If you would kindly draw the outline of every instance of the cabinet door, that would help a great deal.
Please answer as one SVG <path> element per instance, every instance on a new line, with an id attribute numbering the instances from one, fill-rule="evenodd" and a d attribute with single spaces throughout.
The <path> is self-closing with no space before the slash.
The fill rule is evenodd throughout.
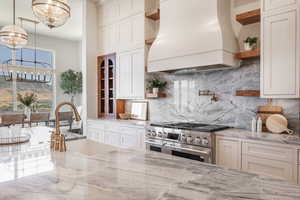
<path id="1" fill-rule="evenodd" d="M 124 98 L 130 98 L 132 93 L 132 82 L 131 84 L 132 79 L 132 75 L 131 64 L 132 66 L 131 54 L 129 53 L 124 53 L 119 55 L 117 70 L 117 87 L 118 85 L 117 92 L 117 98 L 121 99 Z"/>
<path id="2" fill-rule="evenodd" d="M 118 0 L 119 2 L 119 7 L 120 17 L 121 19 L 126 17 L 130 16 L 132 11 L 131 12 L 132 8 L 132 0 Z"/>
<path id="3" fill-rule="evenodd" d="M 145 22 L 144 13 L 139 15 L 134 16 L 131 18 L 132 38 L 132 44 L 131 44 L 134 49 L 143 47 L 145 43 L 145 30 L 144 26 Z"/>
<path id="4" fill-rule="evenodd" d="M 114 23 L 113 25 L 105 26 L 101 27 L 99 30 L 99 43 L 100 49 L 99 47 L 100 53 L 100 54 L 104 55 L 105 54 L 110 54 L 116 52 L 118 41 L 118 34 L 117 27 Z"/>
<path id="5" fill-rule="evenodd" d="M 285 180 L 291 182 L 295 182 L 293 179 L 293 168 L 292 164 L 285 162 L 260 158 L 243 154 L 242 166 L 242 170 L 247 172 L 254 173 L 261 175 L 268 176 L 279 179 Z"/>
<path id="6" fill-rule="evenodd" d="M 119 27 L 119 48 L 120 52 L 127 51 L 125 50 L 130 50 L 132 45 L 132 22 L 131 18 L 128 18 L 120 22 Z"/>
<path id="7" fill-rule="evenodd" d="M 124 133 L 126 134 L 122 134 L 121 139 L 121 146 L 125 148 L 129 148 L 140 149 L 141 147 L 140 138 L 138 133 L 134 133 L 128 134 Z"/>
<path id="8" fill-rule="evenodd" d="M 121 146 L 121 134 L 119 133 L 110 132 L 106 132 L 104 135 L 104 143 L 107 144 L 108 144 L 119 147 Z"/>
<path id="9" fill-rule="evenodd" d="M 218 135 L 216 138 L 216 161 L 217 165 L 219 165 L 223 167 L 235 169 L 241 169 L 241 142 L 238 140 L 220 137 Z"/>
<path id="10" fill-rule="evenodd" d="M 286 13 L 263 18 L 262 38 L 263 38 L 261 75 L 262 79 L 261 83 L 262 97 L 269 98 L 299 98 L 299 66 L 296 54 L 299 53 L 296 51 L 297 43 L 297 29 L 296 10 L 293 10 Z"/>
<path id="11" fill-rule="evenodd" d="M 282 8 L 296 3 L 297 0 L 263 0 L 263 5 L 264 11 L 269 11 L 275 9 Z"/>
<path id="12" fill-rule="evenodd" d="M 143 50 L 136 51 L 132 53 L 132 83 L 133 95 L 132 93 L 133 98 L 142 99 L 144 99 L 145 89 L 145 83 L 144 85 L 145 79 L 145 71 L 144 54 L 144 50 L 142 49 Z"/>

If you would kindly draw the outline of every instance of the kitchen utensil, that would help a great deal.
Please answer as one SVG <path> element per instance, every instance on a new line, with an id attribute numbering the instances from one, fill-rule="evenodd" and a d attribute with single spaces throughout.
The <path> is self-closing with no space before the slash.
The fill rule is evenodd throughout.
<path id="1" fill-rule="evenodd" d="M 274 114 L 283 114 L 283 108 L 279 106 L 275 106 L 267 105 L 265 106 L 259 106 L 257 112 L 257 116 L 261 118 L 263 123 L 262 126 L 262 130 L 266 132 L 267 131 L 271 131 L 269 130 L 268 130 L 266 126 L 266 122 L 267 118 Z"/>
<path id="2" fill-rule="evenodd" d="M 282 115 L 278 114 L 274 114 L 267 118 L 266 123 L 267 128 L 273 133 L 280 133 L 287 132 L 289 134 L 293 134 L 293 131 L 287 128 L 288 124 L 288 120 Z"/>

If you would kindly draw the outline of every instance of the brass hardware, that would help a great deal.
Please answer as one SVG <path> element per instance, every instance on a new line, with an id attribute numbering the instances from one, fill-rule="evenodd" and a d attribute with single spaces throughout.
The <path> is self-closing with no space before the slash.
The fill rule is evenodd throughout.
<path id="1" fill-rule="evenodd" d="M 62 106 L 67 105 L 71 106 L 75 115 L 75 120 L 80 122 L 81 118 L 74 104 L 70 102 L 63 102 L 56 107 L 55 112 L 55 131 L 52 132 L 51 137 L 51 141 L 50 146 L 51 150 L 56 151 L 62 152 L 66 152 L 66 149 L 65 136 L 61 134 L 60 128 L 59 111 Z"/>
<path id="2" fill-rule="evenodd" d="M 199 96 L 212 96 L 211 101 L 212 101 L 216 102 L 219 101 L 219 99 L 216 94 L 216 93 L 209 90 L 199 90 Z"/>

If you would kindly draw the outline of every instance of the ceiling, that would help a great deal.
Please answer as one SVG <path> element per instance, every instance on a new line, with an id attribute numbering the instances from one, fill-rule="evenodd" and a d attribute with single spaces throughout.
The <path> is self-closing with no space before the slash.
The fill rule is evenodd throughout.
<path id="1" fill-rule="evenodd" d="M 82 0 L 69 0 L 69 4 L 71 8 L 71 17 L 66 24 L 61 27 L 57 28 L 50 29 L 46 26 L 41 23 L 37 26 L 37 30 L 39 34 L 54 37 L 71 40 L 81 40 L 82 36 L 82 25 L 83 21 L 82 12 Z M 12 24 L 12 0 L 1 0 L 0 7 L 0 26 L 4 26 L 7 25 Z M 16 17 L 23 17 L 31 19 L 35 19 L 31 9 L 31 4 L 32 0 L 16 0 Z M 24 23 L 24 28 L 29 32 L 34 32 L 34 26 L 29 23 Z M 19 23 L 19 20 L 16 21 Z"/>

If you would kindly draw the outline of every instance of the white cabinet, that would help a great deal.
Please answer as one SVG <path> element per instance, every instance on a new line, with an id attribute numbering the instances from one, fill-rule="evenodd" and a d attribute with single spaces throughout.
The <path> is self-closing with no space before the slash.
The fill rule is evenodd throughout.
<path id="1" fill-rule="evenodd" d="M 145 42 L 145 36 L 144 29 L 145 19 L 144 14 L 137 14 L 139 15 L 132 16 L 123 20 L 119 22 L 119 51 L 121 52 L 128 51 L 143 47 Z"/>
<path id="2" fill-rule="evenodd" d="M 138 150 L 145 149 L 144 140 L 145 134 L 145 130 L 143 127 L 133 126 L 128 126 L 121 123 L 101 120 L 100 121 L 94 120 L 90 120 L 92 121 L 88 121 L 88 128 L 87 139 L 92 140 L 96 142 L 112 145 L 118 147 L 125 148 L 140 149 Z"/>
<path id="3" fill-rule="evenodd" d="M 258 174 L 268 176 L 279 179 L 285 180 L 296 183 L 297 182 L 296 178 L 297 170 L 295 165 L 295 161 L 297 158 L 296 153 L 297 153 L 295 149 L 285 146 L 259 142 L 244 141 L 242 145 L 243 146 L 242 151 L 242 170 L 244 171 Z"/>
<path id="4" fill-rule="evenodd" d="M 123 133 L 121 136 L 121 143 L 122 147 L 127 148 L 134 148 L 136 149 L 141 147 L 141 143 L 139 133 L 135 133 L 135 132 L 130 134 L 128 133 Z"/>
<path id="5" fill-rule="evenodd" d="M 263 4 L 262 7 L 263 5 L 263 10 L 266 11 L 270 11 L 276 9 L 282 8 L 287 6 L 295 4 L 298 1 L 296 0 L 264 0 Z"/>
<path id="6" fill-rule="evenodd" d="M 216 164 L 223 167 L 235 169 L 239 169 L 243 171 L 257 174 L 267 176 L 274 178 L 289 181 L 287 182 L 297 183 L 297 178 L 300 172 L 297 172 L 300 165 L 296 163 L 299 162 L 297 156 L 297 150 L 293 146 L 268 142 L 263 142 L 251 140 L 241 139 L 232 138 L 223 136 L 216 136 Z"/>
<path id="7" fill-rule="evenodd" d="M 118 26 L 117 26 L 114 24 L 110 25 L 100 27 L 99 32 L 99 54 L 101 55 L 105 55 L 113 53 L 117 51 L 118 45 Z"/>
<path id="8" fill-rule="evenodd" d="M 117 69 L 116 73 L 117 77 L 116 76 L 117 86 L 117 91 L 116 96 L 119 100 L 121 98 L 128 99 L 126 98 L 131 98 L 132 92 L 132 81 L 131 83 L 132 77 L 132 61 L 131 54 L 127 52 L 128 53 L 123 53 L 118 56 L 117 57 Z"/>
<path id="9" fill-rule="evenodd" d="M 144 13 L 144 0 L 117 0 L 119 1 L 120 17 L 122 19 L 136 14 L 142 12 Z"/>
<path id="10" fill-rule="evenodd" d="M 129 52 L 121 53 L 117 58 L 117 93 L 116 95 L 118 99 L 142 99 L 144 98 L 145 88 L 145 79 L 144 81 L 145 74 L 144 49 L 140 49 L 138 50 Z"/>
<path id="11" fill-rule="evenodd" d="M 216 139 L 216 161 L 217 165 L 219 165 L 223 167 L 235 169 L 241 169 L 241 143 L 239 140 L 235 139 L 228 138 L 217 136 Z"/>
<path id="12" fill-rule="evenodd" d="M 121 146 L 121 140 L 120 133 L 110 132 L 105 132 L 104 139 L 104 143 L 107 144 L 108 144 L 119 147 Z"/>
<path id="13" fill-rule="evenodd" d="M 245 154 L 243 155 L 242 166 L 242 170 L 248 172 L 272 177 L 278 179 L 286 180 L 291 182 L 295 182 L 293 180 L 293 175 L 292 164 L 276 160 L 271 160 L 257 157 L 251 156 Z"/>
<path id="14" fill-rule="evenodd" d="M 263 98 L 300 98 L 300 67 L 299 63 L 300 49 L 299 40 L 300 38 L 298 33 L 300 29 L 299 22 L 299 14 L 296 3 L 294 7 L 283 11 L 264 12 L 262 18 L 262 51 L 261 74 L 261 89 Z M 272 0 L 264 0 L 262 5 L 266 8 L 275 8 L 288 5 L 295 1 Z"/>

